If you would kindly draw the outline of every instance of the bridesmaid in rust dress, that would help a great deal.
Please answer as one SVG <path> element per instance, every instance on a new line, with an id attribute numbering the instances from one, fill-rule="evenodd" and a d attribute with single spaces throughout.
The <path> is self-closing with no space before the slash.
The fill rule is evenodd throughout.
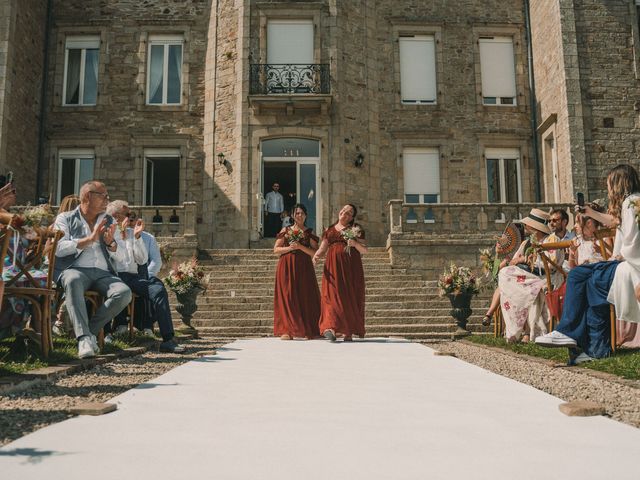
<path id="1" fill-rule="evenodd" d="M 279 336 L 283 340 L 290 340 L 295 337 L 314 338 L 319 336 L 318 323 L 320 315 L 320 296 L 314 267 L 312 263 L 312 258 L 318 247 L 318 237 L 312 234 L 312 229 L 305 226 L 307 211 L 305 206 L 297 203 L 293 208 L 293 225 L 283 229 L 278 233 L 273 252 L 280 255 L 276 271 L 274 298 L 274 335 Z"/>
<path id="2" fill-rule="evenodd" d="M 314 263 L 326 254 L 322 284 L 320 331 L 324 337 L 332 342 L 336 340 L 336 334 L 344 334 L 344 341 L 352 341 L 354 334 L 362 338 L 365 334 L 365 288 L 364 275 L 361 255 L 366 253 L 367 249 L 364 239 L 364 230 L 354 221 L 358 211 L 354 205 L 348 204 L 339 211 L 339 220 L 324 232 L 322 242 L 314 257 Z"/>

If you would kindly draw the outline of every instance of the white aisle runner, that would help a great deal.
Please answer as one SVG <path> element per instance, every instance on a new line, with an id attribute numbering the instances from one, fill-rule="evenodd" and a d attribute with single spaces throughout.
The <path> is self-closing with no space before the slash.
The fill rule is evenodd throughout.
<path id="1" fill-rule="evenodd" d="M 313 341 L 284 342 L 277 339 L 239 340 L 219 350 L 218 355 L 190 362 L 111 400 L 119 405 L 116 412 L 99 417 L 78 417 L 40 430 L 0 449 L 0 477 L 15 480 L 182 479 L 258 480 L 361 479 L 563 479 L 640 479 L 640 430 L 602 417 L 580 418 L 565 416 L 558 411 L 559 399 L 450 357 L 435 356 L 430 348 L 398 340 L 374 339 L 348 344 Z"/>

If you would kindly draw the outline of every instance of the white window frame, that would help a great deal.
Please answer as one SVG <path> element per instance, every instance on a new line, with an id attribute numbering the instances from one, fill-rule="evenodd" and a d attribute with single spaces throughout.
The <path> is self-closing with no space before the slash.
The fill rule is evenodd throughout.
<path id="1" fill-rule="evenodd" d="M 399 34 L 398 44 L 400 65 L 400 78 L 401 82 L 400 89 L 401 104 L 413 105 L 418 104 L 434 105 L 437 104 L 437 72 L 436 49 L 435 35 L 421 35 Z M 407 77 L 411 75 L 411 66 L 405 64 L 402 60 L 402 46 L 403 42 L 412 42 L 410 41 L 421 42 L 431 42 L 433 50 L 432 78 L 425 78 L 424 81 L 428 83 L 433 83 L 433 99 L 412 99 L 404 98 L 407 89 L 406 84 L 408 81 Z M 427 68 L 431 67 L 427 64 Z M 403 83 L 406 86 L 403 88 Z"/>
<path id="2" fill-rule="evenodd" d="M 184 65 L 184 35 L 150 35 L 148 41 L 147 64 L 146 95 L 146 105 L 155 106 L 162 106 L 169 105 L 173 106 L 182 104 L 183 91 Z M 158 103 L 150 103 L 151 59 L 152 47 L 158 45 L 164 46 L 163 63 L 163 83 L 162 102 Z M 180 87 L 180 101 L 176 103 L 167 103 L 168 84 L 169 46 L 174 46 L 179 44 L 181 48 L 181 63 L 179 87 Z"/>
<path id="3" fill-rule="evenodd" d="M 84 87 L 86 60 L 86 51 L 89 49 L 100 49 L 100 36 L 71 36 L 66 38 L 65 44 L 64 67 L 63 81 L 62 106 L 95 106 L 97 103 L 97 94 L 96 97 L 96 103 L 84 103 Z M 79 102 L 76 104 L 68 104 L 66 98 L 67 90 L 68 64 L 69 50 L 81 50 L 81 56 L 79 78 Z M 98 90 L 99 76 L 96 76 L 96 91 Z"/>
<path id="4" fill-rule="evenodd" d="M 403 203 L 410 205 L 421 206 L 437 204 L 441 202 L 440 152 L 438 147 L 426 147 L 424 148 L 404 148 L 402 153 L 403 157 Z M 431 154 L 436 156 L 437 160 L 438 184 L 438 191 L 436 192 L 407 193 L 406 188 L 406 179 L 407 173 L 406 162 L 407 156 L 413 154 Z M 409 203 L 405 200 L 407 195 L 418 195 L 420 200 L 416 203 Z M 437 202 L 425 202 L 425 195 L 437 195 Z M 436 223 L 433 219 L 424 218 L 422 221 L 425 223 Z M 406 223 L 418 223 L 418 219 L 406 219 Z"/>
<path id="5" fill-rule="evenodd" d="M 62 199 L 61 191 L 62 185 L 63 160 L 67 160 L 71 159 L 75 160 L 74 171 L 74 191 L 78 193 L 81 186 L 79 180 L 80 168 L 80 160 L 93 160 L 94 175 L 95 177 L 95 160 L 96 162 L 95 151 L 92 149 L 62 149 L 58 151 L 58 170 L 57 193 L 57 204 L 59 205 Z"/>
<path id="6" fill-rule="evenodd" d="M 522 183 L 521 160 L 520 149 L 508 149 L 486 148 L 485 151 L 485 177 L 488 183 L 488 171 L 487 162 L 490 160 L 498 160 L 499 169 L 500 191 L 501 202 L 490 202 L 494 204 L 499 204 L 506 203 L 506 190 L 505 167 L 505 160 L 516 160 L 516 170 L 518 182 L 518 187 L 517 192 L 518 196 L 517 203 L 522 203 Z M 489 187 L 487 184 L 487 201 L 489 204 Z"/>
<path id="7" fill-rule="evenodd" d="M 181 158 L 181 152 L 179 148 L 150 148 L 144 149 L 143 158 L 143 170 L 142 203 L 143 206 L 153 206 L 153 204 L 147 205 L 147 159 L 152 158 L 175 158 L 178 164 L 180 170 L 181 164 L 180 165 Z M 178 184 L 178 197 L 180 200 L 181 192 L 181 187 L 179 182 Z M 153 185 L 151 185 L 152 190 L 151 197 L 153 200 Z"/>
<path id="8" fill-rule="evenodd" d="M 512 107 L 517 106 L 517 92 L 516 71 L 515 54 L 514 41 L 513 37 L 507 36 L 481 36 L 478 41 L 480 56 L 481 84 L 482 98 L 483 105 L 490 106 L 503 106 Z M 482 43 L 510 43 L 512 50 L 511 63 L 512 67 L 513 91 L 512 90 L 513 96 L 494 96 L 486 95 L 485 88 L 485 78 L 486 70 L 483 70 L 482 53 Z M 487 99 L 495 99 L 495 102 L 488 102 Z"/>

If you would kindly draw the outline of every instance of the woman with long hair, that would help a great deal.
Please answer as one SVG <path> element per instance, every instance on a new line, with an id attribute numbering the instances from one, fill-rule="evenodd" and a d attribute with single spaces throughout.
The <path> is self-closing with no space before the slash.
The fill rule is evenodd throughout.
<path id="1" fill-rule="evenodd" d="M 365 289 L 364 274 L 361 256 L 367 252 L 364 230 L 355 221 L 357 214 L 357 208 L 351 204 L 347 204 L 340 210 L 338 221 L 333 224 L 324 232 L 320 247 L 314 256 L 314 264 L 321 258 L 326 255 L 322 283 L 320 331 L 325 338 L 333 342 L 338 334 L 342 334 L 345 341 L 352 341 L 354 334 L 362 338 L 365 334 Z"/>
<path id="2" fill-rule="evenodd" d="M 609 304 L 613 302 L 619 319 L 638 321 L 638 304 L 633 287 L 640 284 L 640 237 L 634 203 L 640 201 L 640 180 L 637 172 L 631 165 L 618 165 L 609 172 L 607 179 L 609 203 L 607 215 L 586 206 L 582 215 L 591 217 L 607 226 L 618 226 L 612 258 L 608 261 L 576 266 L 568 275 L 564 307 L 561 320 L 554 331 L 536 339 L 536 343 L 545 346 L 570 348 L 570 363 L 577 363 L 607 356 L 611 353 L 609 319 Z"/>
<path id="3" fill-rule="evenodd" d="M 279 336 L 283 340 L 290 340 L 296 337 L 311 339 L 319 336 L 318 325 L 320 314 L 320 296 L 314 267 L 311 260 L 318 247 L 318 237 L 314 235 L 312 229 L 306 226 L 307 210 L 303 204 L 297 204 L 292 207 L 294 224 L 284 228 L 277 234 L 274 253 L 280 256 L 276 271 L 274 295 L 274 335 Z"/>

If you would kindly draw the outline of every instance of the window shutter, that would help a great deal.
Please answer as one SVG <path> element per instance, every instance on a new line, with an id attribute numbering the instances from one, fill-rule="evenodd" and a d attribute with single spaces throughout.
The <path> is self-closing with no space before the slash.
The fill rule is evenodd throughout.
<path id="1" fill-rule="evenodd" d="M 510 37 L 496 37 L 488 39 L 481 38 L 479 41 L 481 66 L 482 94 L 483 97 L 516 97 L 516 91 L 513 41 Z"/>
<path id="2" fill-rule="evenodd" d="M 405 149 L 403 153 L 404 177 L 404 194 L 440 194 L 440 162 L 438 149 Z"/>
<path id="3" fill-rule="evenodd" d="M 435 42 L 433 36 L 414 36 L 412 37 L 400 37 L 399 42 L 400 47 L 401 93 L 403 102 L 417 102 L 432 103 L 436 101 L 437 96 L 435 62 Z"/>
<path id="4" fill-rule="evenodd" d="M 304 64 L 308 65 L 314 63 L 313 26 L 312 20 L 270 20 L 267 25 L 267 63 L 272 64 Z"/>

